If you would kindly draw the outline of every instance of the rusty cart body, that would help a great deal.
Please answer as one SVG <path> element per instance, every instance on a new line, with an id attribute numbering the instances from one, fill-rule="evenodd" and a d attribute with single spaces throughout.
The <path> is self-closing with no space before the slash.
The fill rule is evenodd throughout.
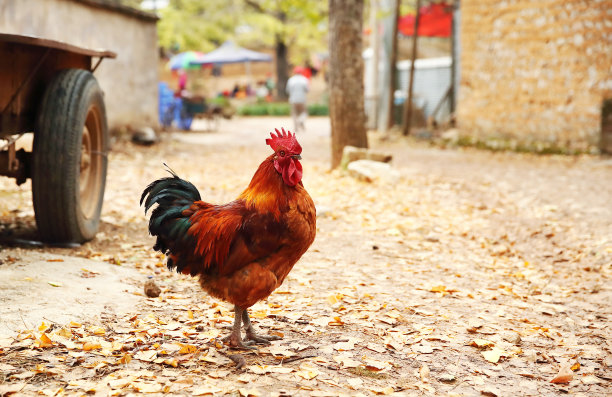
<path id="1" fill-rule="evenodd" d="M 18 185 L 31 178 L 33 203 L 39 238 L 44 241 L 59 243 L 81 243 L 94 237 L 98 229 L 105 187 L 109 141 L 104 96 L 93 74 L 103 58 L 113 58 L 117 55 L 110 51 L 86 49 L 61 42 L 37 37 L 0 33 L 0 176 L 15 178 Z M 16 141 L 26 133 L 33 133 L 32 151 L 16 150 Z"/>

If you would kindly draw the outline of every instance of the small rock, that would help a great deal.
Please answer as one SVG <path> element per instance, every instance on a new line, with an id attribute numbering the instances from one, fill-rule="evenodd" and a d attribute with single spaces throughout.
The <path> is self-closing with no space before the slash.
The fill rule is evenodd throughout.
<path id="1" fill-rule="evenodd" d="M 359 148 L 352 146 L 345 146 L 343 149 L 343 153 L 341 163 L 341 168 L 347 168 L 348 164 L 354 161 L 365 159 L 366 155 L 367 149 L 363 148 Z"/>
<path id="2" fill-rule="evenodd" d="M 441 138 L 446 141 L 448 141 L 452 143 L 454 143 L 458 142 L 460 136 L 459 134 L 459 130 L 454 128 L 447 130 L 441 134 Z"/>
<path id="3" fill-rule="evenodd" d="M 144 127 L 134 131 L 132 137 L 132 141 L 137 144 L 145 145 L 146 146 L 151 145 L 157 142 L 158 138 L 154 130 L 150 127 Z"/>
<path id="4" fill-rule="evenodd" d="M 365 148 L 360 148 L 352 146 L 345 146 L 343 150 L 343 155 L 341 163 L 341 167 L 345 168 L 351 163 L 355 161 L 362 160 L 368 160 L 386 163 L 390 162 L 392 159 L 392 155 L 384 153 L 376 152 L 370 150 Z"/>
<path id="5" fill-rule="evenodd" d="M 519 333 L 510 331 L 512 332 L 507 332 L 502 335 L 502 338 L 506 341 L 515 345 L 519 345 L 521 342 L 521 338 L 519 334 Z"/>
<path id="6" fill-rule="evenodd" d="M 430 234 L 425 237 L 425 240 L 429 242 L 439 242 L 440 240 L 438 236 Z"/>
<path id="7" fill-rule="evenodd" d="M 456 377 L 454 375 L 450 374 L 443 374 L 438 377 L 438 380 L 444 383 L 451 383 L 455 381 L 456 379 Z"/>
<path id="8" fill-rule="evenodd" d="M 359 160 L 349 163 L 347 169 L 350 175 L 360 180 L 368 182 L 373 182 L 376 180 L 383 180 L 394 184 L 399 178 L 399 173 L 390 166 L 389 164 L 370 160 Z"/>
<path id="9" fill-rule="evenodd" d="M 367 154 L 366 159 L 379 162 L 388 163 L 392 161 L 392 156 L 393 155 L 384 153 L 368 151 Z"/>
<path id="10" fill-rule="evenodd" d="M 144 285 L 144 291 L 146 296 L 149 297 L 153 298 L 158 297 L 161 293 L 161 288 L 153 281 L 155 280 L 149 279 Z"/>

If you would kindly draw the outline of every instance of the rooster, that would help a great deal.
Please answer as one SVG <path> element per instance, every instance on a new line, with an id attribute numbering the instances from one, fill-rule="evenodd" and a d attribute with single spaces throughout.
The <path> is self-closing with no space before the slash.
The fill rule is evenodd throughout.
<path id="1" fill-rule="evenodd" d="M 141 197 L 140 204 L 145 206 L 145 214 L 152 206 L 157 205 L 150 215 L 149 228 L 150 234 L 157 237 L 154 249 L 167 255 L 167 267 L 180 273 L 199 277 L 200 286 L 210 295 L 234 305 L 235 318 L 231 333 L 223 340 L 234 348 L 249 348 L 256 343 L 266 344 L 279 338 L 275 336 L 263 336 L 256 334 L 249 317 L 247 309 L 257 302 L 267 297 L 280 286 L 292 268 L 313 242 L 316 234 L 316 210 L 313 202 L 302 183 L 301 147 L 293 133 L 276 129 L 265 142 L 275 151 L 260 164 L 249 185 L 235 200 L 225 204 L 215 205 L 202 201 L 199 192 L 193 184 L 180 178 L 177 174 L 169 170 L 172 176 L 156 180 L 146 187 Z M 241 329 L 242 324 L 246 332 L 246 339 L 242 340 Z"/>

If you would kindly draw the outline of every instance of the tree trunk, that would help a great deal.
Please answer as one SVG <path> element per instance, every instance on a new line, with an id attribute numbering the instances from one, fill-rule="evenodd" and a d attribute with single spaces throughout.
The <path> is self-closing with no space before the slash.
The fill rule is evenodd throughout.
<path id="1" fill-rule="evenodd" d="M 283 37 L 280 33 L 277 33 L 275 37 L 276 47 L 276 74 L 277 80 L 276 89 L 277 91 L 276 96 L 277 100 L 282 101 L 288 100 L 288 96 L 286 92 L 286 86 L 289 76 L 288 53 L 288 49 Z M 276 15 L 278 19 L 282 24 L 286 24 L 287 16 L 285 12 L 281 11 Z"/>
<path id="2" fill-rule="evenodd" d="M 276 96 L 277 100 L 282 101 L 286 101 L 288 97 L 285 90 L 288 78 L 288 54 L 287 47 L 285 43 L 280 36 L 276 35 L 276 44 L 275 48 L 276 54 L 276 75 L 277 79 L 276 88 Z"/>
<path id="3" fill-rule="evenodd" d="M 364 97 L 364 68 L 362 56 L 362 41 L 364 0 L 329 0 L 329 22 L 330 26 L 329 41 L 330 65 L 329 81 L 330 93 L 329 101 L 332 137 L 332 168 L 337 167 L 341 161 L 343 148 L 348 145 L 364 148 L 368 146 L 365 124 Z"/>

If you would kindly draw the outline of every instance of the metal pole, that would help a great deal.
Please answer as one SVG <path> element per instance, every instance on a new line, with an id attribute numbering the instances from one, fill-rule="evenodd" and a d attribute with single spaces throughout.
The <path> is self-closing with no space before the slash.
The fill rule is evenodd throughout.
<path id="1" fill-rule="evenodd" d="M 415 62 L 417 54 L 417 45 L 418 31 L 420 12 L 421 0 L 416 0 L 416 14 L 414 26 L 414 30 L 412 39 L 412 50 L 410 74 L 408 91 L 407 98 L 404 104 L 403 133 L 403 135 L 408 135 L 410 131 L 411 122 L 412 114 L 412 108 L 413 86 L 414 78 Z"/>

